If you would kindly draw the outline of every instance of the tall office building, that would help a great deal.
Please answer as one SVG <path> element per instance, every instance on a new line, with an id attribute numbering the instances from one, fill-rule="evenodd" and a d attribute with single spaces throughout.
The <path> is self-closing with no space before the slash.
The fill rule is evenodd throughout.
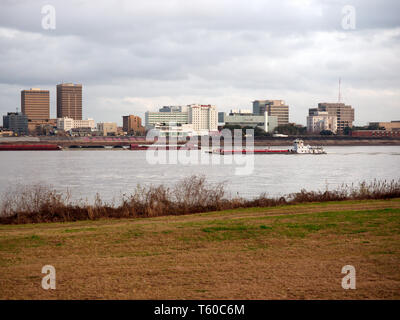
<path id="1" fill-rule="evenodd" d="M 38 88 L 32 88 L 29 90 L 21 90 L 21 109 L 22 113 L 28 117 L 28 120 L 46 120 L 50 118 L 50 103 L 49 98 L 50 94 L 48 90 L 42 90 Z"/>
<path id="2" fill-rule="evenodd" d="M 57 118 L 62 118 L 67 117 L 71 118 L 75 120 L 82 120 L 82 84 L 63 83 L 57 85 Z"/>
<path id="3" fill-rule="evenodd" d="M 337 133 L 343 133 L 344 128 L 348 127 L 352 128 L 354 119 L 354 109 L 350 105 L 346 105 L 343 103 L 328 103 L 324 102 L 318 104 L 318 108 L 313 108 L 309 109 L 309 115 L 311 116 L 315 113 L 320 111 L 327 112 L 329 116 L 337 116 Z"/>
<path id="4" fill-rule="evenodd" d="M 253 103 L 253 114 L 258 115 L 264 115 L 265 112 L 267 112 L 268 116 L 276 116 L 278 120 L 278 125 L 285 125 L 289 123 L 289 106 L 285 104 L 284 100 L 254 100 Z"/>
<path id="5" fill-rule="evenodd" d="M 218 131 L 218 114 L 215 106 L 211 105 L 198 105 L 194 104 L 188 106 L 188 123 L 192 125 L 194 130 L 198 131 L 199 130 Z"/>

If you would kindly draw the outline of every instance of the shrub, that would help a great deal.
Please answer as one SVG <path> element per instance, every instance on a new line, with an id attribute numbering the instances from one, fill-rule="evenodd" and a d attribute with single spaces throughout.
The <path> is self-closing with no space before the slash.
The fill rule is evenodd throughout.
<path id="1" fill-rule="evenodd" d="M 313 191 L 300 190 L 302 191 L 290 194 L 285 197 L 273 198 L 268 197 L 265 193 L 254 199 L 246 199 L 238 197 L 231 198 L 226 196 L 223 184 L 208 184 L 204 176 L 190 176 L 170 187 L 164 185 L 143 187 L 138 185 L 130 196 L 123 195 L 119 205 L 103 202 L 97 193 L 93 204 L 81 202 L 72 202 L 68 191 L 64 194 L 57 191 L 48 186 L 36 185 L 23 187 L 19 186 L 3 195 L 0 211 L 0 223 L 5 224 L 16 223 L 61 222 L 83 220 L 94 220 L 102 218 L 124 218 L 151 217 L 167 215 L 177 215 L 249 207 L 269 207 L 288 204 L 311 202 L 375 199 L 386 199 L 400 197 L 400 180 L 384 181 L 375 180 L 370 183 L 363 182 L 357 185 L 342 185 L 335 190 Z"/>

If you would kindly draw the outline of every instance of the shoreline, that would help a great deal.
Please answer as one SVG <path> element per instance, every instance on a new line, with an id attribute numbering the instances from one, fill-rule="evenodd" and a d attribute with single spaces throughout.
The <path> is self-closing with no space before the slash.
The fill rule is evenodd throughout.
<path id="1" fill-rule="evenodd" d="M 304 140 L 304 143 L 313 146 L 400 146 L 400 137 L 371 137 L 367 138 L 351 137 L 331 137 L 309 136 L 294 136 L 292 137 L 279 138 L 267 137 L 254 137 L 254 146 L 291 146 L 296 138 Z M 91 147 L 102 146 L 128 146 L 131 144 L 152 144 L 144 138 L 146 137 L 60 137 L 0 137 L 0 145 L 17 144 L 55 144 L 67 149 L 72 146 L 87 146 Z M 198 145 L 201 146 L 201 139 L 198 139 Z M 245 145 L 246 141 L 244 138 L 241 143 Z"/>
<path id="2" fill-rule="evenodd" d="M 174 186 L 167 186 L 163 184 L 144 186 L 137 185 L 131 194 L 125 194 L 109 203 L 102 200 L 99 193 L 92 203 L 81 201 L 71 201 L 69 193 L 60 192 L 50 186 L 38 185 L 19 187 L 3 194 L 3 200 L 0 204 L 0 224 L 22 224 L 52 222 L 65 222 L 83 220 L 91 220 L 133 218 L 147 218 L 165 216 L 175 216 L 243 208 L 262 207 L 278 207 L 316 202 L 367 200 L 386 200 L 400 197 L 400 180 L 383 181 L 375 180 L 369 183 L 361 182 L 357 185 L 343 185 L 334 189 L 308 191 L 304 189 L 278 197 L 270 196 L 261 192 L 258 197 L 250 199 L 241 197 L 232 197 L 226 191 L 223 183 L 213 184 L 207 182 L 205 177 L 193 175 L 176 182 Z"/>

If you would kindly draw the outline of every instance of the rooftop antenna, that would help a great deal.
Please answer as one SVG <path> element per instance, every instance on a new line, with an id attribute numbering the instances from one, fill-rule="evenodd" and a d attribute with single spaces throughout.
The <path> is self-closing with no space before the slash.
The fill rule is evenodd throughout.
<path id="1" fill-rule="evenodd" d="M 339 76 L 339 85 L 338 100 L 339 104 L 341 101 L 341 97 L 342 99 L 341 94 L 341 79 Z"/>

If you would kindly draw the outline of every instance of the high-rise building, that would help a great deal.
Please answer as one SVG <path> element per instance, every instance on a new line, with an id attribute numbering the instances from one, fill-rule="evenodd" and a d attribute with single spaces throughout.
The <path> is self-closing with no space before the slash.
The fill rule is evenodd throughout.
<path id="1" fill-rule="evenodd" d="M 62 118 L 67 117 L 71 118 L 75 120 L 82 120 L 82 84 L 64 83 L 57 85 L 57 118 Z"/>
<path id="2" fill-rule="evenodd" d="M 218 131 L 218 114 L 215 106 L 211 105 L 199 105 L 193 104 L 188 106 L 188 123 L 192 125 L 194 130 L 198 131 L 199 130 Z"/>
<path id="3" fill-rule="evenodd" d="M 50 118 L 50 94 L 48 90 L 42 90 L 38 88 L 32 88 L 29 90 L 21 90 L 21 109 L 22 113 L 28 117 L 28 120 L 44 120 Z"/>
<path id="4" fill-rule="evenodd" d="M 328 112 L 324 111 L 317 111 L 314 109 L 310 109 L 309 114 L 307 118 L 307 128 L 308 132 L 313 133 L 320 133 L 321 131 L 328 130 L 334 133 L 338 132 L 337 131 L 337 116 L 333 116 L 328 114 Z"/>
<path id="5" fill-rule="evenodd" d="M 129 133 L 144 133 L 144 128 L 142 125 L 142 121 L 140 117 L 138 116 L 133 115 L 129 115 L 127 116 L 123 116 L 123 131 Z"/>
<path id="6" fill-rule="evenodd" d="M 285 104 L 284 100 L 254 100 L 253 103 L 253 114 L 258 115 L 264 115 L 264 112 L 267 112 L 268 116 L 276 116 L 278 120 L 278 126 L 285 125 L 289 123 L 289 106 Z"/>
<path id="7" fill-rule="evenodd" d="M 11 130 L 15 133 L 20 134 L 28 134 L 28 117 L 24 114 L 20 112 L 8 112 L 7 115 L 3 116 L 3 127 L 7 129 Z"/>
<path id="8" fill-rule="evenodd" d="M 314 108 L 309 110 L 310 115 L 315 112 L 318 111 L 328 112 L 328 116 L 337 116 L 337 129 L 338 133 L 343 133 L 343 130 L 347 127 L 353 128 L 354 114 L 354 109 L 350 105 L 346 105 L 343 103 L 328 103 L 324 102 L 318 104 L 318 108 Z"/>

